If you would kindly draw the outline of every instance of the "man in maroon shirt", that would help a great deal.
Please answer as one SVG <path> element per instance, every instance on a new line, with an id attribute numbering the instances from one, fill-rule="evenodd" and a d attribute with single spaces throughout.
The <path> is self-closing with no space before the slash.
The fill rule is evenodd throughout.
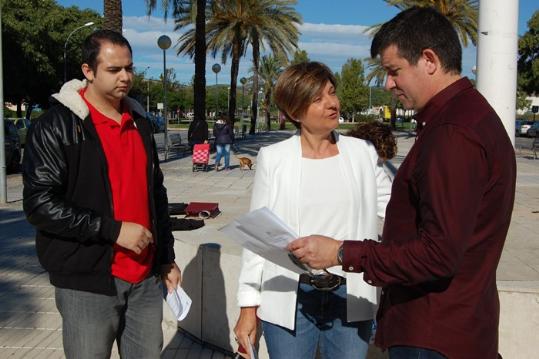
<path id="1" fill-rule="evenodd" d="M 101 29 L 84 40 L 82 70 L 86 81 L 73 80 L 65 84 L 58 94 L 53 95 L 54 105 L 30 128 L 24 161 L 24 208 L 29 222 L 36 227 L 36 249 L 41 264 L 49 273 L 50 281 L 55 287 L 56 304 L 62 317 L 63 347 L 67 358 L 109 358 L 115 339 L 122 358 L 159 358 L 163 342 L 161 326 L 163 285 L 171 292 L 181 283 L 181 273 L 174 261 L 173 238 L 170 230 L 167 195 L 150 126 L 141 105 L 127 96 L 133 81 L 132 49 L 122 34 Z"/>
<path id="2" fill-rule="evenodd" d="M 389 349 L 390 358 L 496 358 L 498 354 L 499 303 L 496 285 L 496 271 L 510 222 L 514 199 L 516 168 L 513 148 L 501 121 L 487 102 L 473 87 L 469 80 L 461 77 L 461 49 L 458 35 L 448 20 L 432 8 L 410 8 L 383 25 L 372 41 L 371 52 L 372 57 L 380 56 L 382 65 L 387 71 L 386 87 L 408 109 L 417 110 L 418 137 L 394 179 L 391 199 L 387 207 L 382 243 L 367 239 L 363 242 L 347 241 L 341 242 L 317 235 L 301 238 L 291 243 L 288 248 L 302 261 L 315 268 L 325 268 L 340 264 L 346 272 L 364 272 L 364 279 L 370 284 L 383 287 L 377 319 L 376 345 Z"/>

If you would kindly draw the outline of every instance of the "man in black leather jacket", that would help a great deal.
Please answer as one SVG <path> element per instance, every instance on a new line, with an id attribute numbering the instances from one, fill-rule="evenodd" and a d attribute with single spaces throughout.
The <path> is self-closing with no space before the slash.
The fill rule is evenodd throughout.
<path id="1" fill-rule="evenodd" d="M 167 195 L 150 126 L 141 105 L 127 96 L 132 84 L 133 68 L 131 47 L 123 35 L 100 29 L 84 41 L 82 70 L 86 80 L 71 80 L 53 97 L 53 107 L 37 120 L 29 132 L 23 160 L 24 208 L 29 222 L 36 227 L 36 249 L 41 264 L 49 273 L 51 283 L 55 286 L 56 303 L 62 317 L 64 350 L 67 358 L 82 358 L 109 357 L 115 339 L 122 357 L 158 358 L 162 347 L 162 284 L 171 292 L 181 283 L 181 273 L 174 261 L 173 238 L 170 228 Z"/>

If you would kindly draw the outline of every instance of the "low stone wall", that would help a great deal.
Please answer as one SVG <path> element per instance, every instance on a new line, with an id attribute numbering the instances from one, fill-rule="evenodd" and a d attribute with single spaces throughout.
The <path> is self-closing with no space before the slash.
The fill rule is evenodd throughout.
<path id="1" fill-rule="evenodd" d="M 204 342 L 231 352 L 237 350 L 233 330 L 240 309 L 236 306 L 236 294 L 241 263 L 241 249 L 220 237 L 218 243 L 209 243 L 201 244 L 176 241 L 175 249 L 177 257 L 176 261 L 183 269 L 183 287 L 193 300 L 190 313 L 183 322 L 177 323 L 169 310 L 165 310 L 165 320 L 164 327 L 170 332 L 165 334 L 165 339 L 170 338 L 175 331 L 176 325 Z M 515 358 L 524 359 L 537 357 L 537 344 L 539 340 L 539 282 L 514 282 L 498 281 L 501 308 L 500 319 L 500 352 L 504 358 Z M 374 359 L 386 358 L 386 355 L 372 347 L 367 358 Z M 260 341 L 259 359 L 269 358 L 263 337 Z"/>
<path id="2" fill-rule="evenodd" d="M 539 281 L 498 281 L 498 288 L 500 303 L 499 351 L 503 358 L 516 358 L 523 359 L 539 357 L 538 349 L 539 337 Z"/>

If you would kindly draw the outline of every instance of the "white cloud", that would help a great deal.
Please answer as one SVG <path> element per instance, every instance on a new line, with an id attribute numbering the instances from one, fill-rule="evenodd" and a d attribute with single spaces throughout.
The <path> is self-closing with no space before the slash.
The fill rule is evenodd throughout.
<path id="1" fill-rule="evenodd" d="M 175 44 L 184 31 L 174 32 L 174 21 L 170 18 L 166 24 L 162 18 L 154 16 L 125 16 L 124 21 L 124 34 L 133 47 L 135 65 L 139 70 L 149 66 L 148 76 L 155 78 L 159 77 L 162 72 L 162 52 L 157 45 L 157 39 L 164 34 L 168 35 L 172 40 L 173 46 L 167 52 L 167 66 L 176 70 L 178 80 L 184 83 L 190 82 L 194 73 L 194 65 L 188 56 L 176 56 Z M 307 51 L 311 59 L 326 63 L 334 71 L 339 71 L 348 58 L 352 57 L 361 59 L 369 55 L 371 38 L 364 32 L 368 26 L 357 25 L 303 23 L 299 28 L 301 32 L 299 48 Z M 475 62 L 475 48 L 468 48 L 463 50 L 463 74 L 471 76 L 471 67 Z M 239 77 L 248 76 L 252 66 L 251 49 L 247 48 L 247 57 L 240 59 Z M 215 84 L 215 75 L 211 70 L 211 64 L 220 63 L 220 54 L 215 58 L 208 56 L 206 62 L 207 66 L 206 79 L 208 84 Z M 228 83 L 230 79 L 230 61 L 228 61 L 219 74 L 219 83 Z"/>
<path id="2" fill-rule="evenodd" d="M 351 57 L 362 58 L 368 56 L 369 51 L 370 47 L 365 45 L 337 43 L 321 42 L 300 42 L 299 47 L 303 50 L 307 51 L 310 58 L 312 58 L 312 55 L 317 55 L 317 57 L 323 56 L 336 57 L 343 57 L 347 58 Z"/>
<path id="3" fill-rule="evenodd" d="M 304 23 L 298 27 L 302 35 L 307 36 L 317 34 L 322 34 L 326 36 L 366 36 L 364 32 L 368 27 L 361 25 L 352 25 L 330 24 L 324 24 Z"/>
<path id="4" fill-rule="evenodd" d="M 174 21 L 170 19 L 165 23 L 163 18 L 152 16 L 123 16 L 123 25 L 124 29 L 129 28 L 134 28 L 141 32 L 153 31 L 170 32 L 174 31 L 175 26 Z"/>

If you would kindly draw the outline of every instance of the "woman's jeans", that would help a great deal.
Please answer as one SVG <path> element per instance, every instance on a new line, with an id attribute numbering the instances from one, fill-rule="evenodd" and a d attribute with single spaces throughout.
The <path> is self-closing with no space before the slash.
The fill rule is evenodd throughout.
<path id="1" fill-rule="evenodd" d="M 263 332 L 270 357 L 274 359 L 308 359 L 315 358 L 318 345 L 321 357 L 325 359 L 361 359 L 366 357 L 368 345 L 372 330 L 372 320 L 350 323 L 346 323 L 346 284 L 333 291 L 320 291 L 307 284 L 301 283 L 298 289 L 298 297 L 295 330 L 292 331 L 262 320 Z"/>
<path id="2" fill-rule="evenodd" d="M 229 168 L 230 160 L 230 149 L 231 145 L 229 144 L 216 144 L 216 151 L 217 151 L 215 159 L 215 163 L 216 169 L 218 165 L 219 166 L 221 158 L 224 154 L 224 168 L 227 169 Z"/>

